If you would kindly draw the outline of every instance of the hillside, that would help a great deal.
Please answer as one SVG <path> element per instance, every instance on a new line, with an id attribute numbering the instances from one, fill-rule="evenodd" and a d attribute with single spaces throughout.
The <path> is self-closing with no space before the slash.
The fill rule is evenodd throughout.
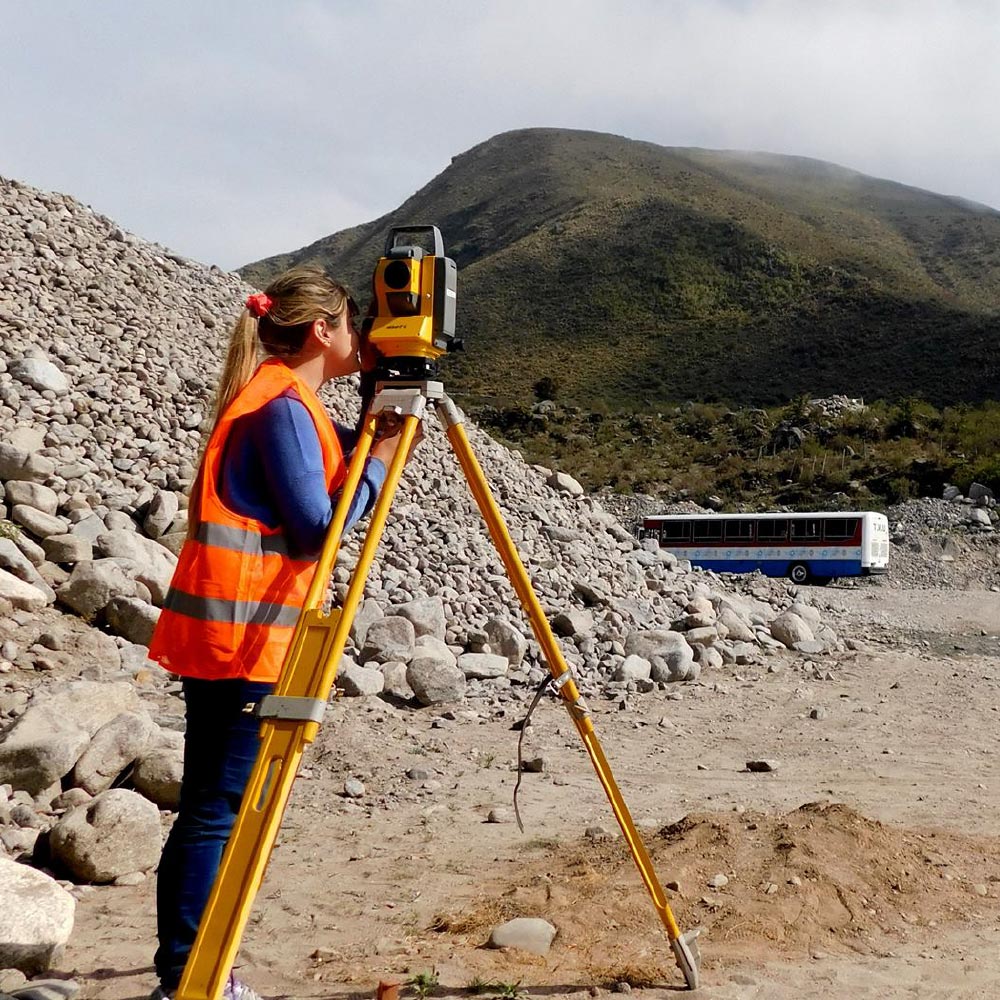
<path id="1" fill-rule="evenodd" d="M 499 135 L 454 158 L 451 165 L 392 213 L 300 249 L 245 266 L 241 275 L 256 285 L 292 262 L 319 261 L 363 292 L 390 225 L 435 222 L 460 268 L 460 325 L 468 351 L 447 361 L 448 382 L 459 395 L 500 402 L 529 398 L 534 381 L 555 378 L 566 401 L 628 410 L 686 399 L 775 405 L 801 393 L 894 398 L 916 395 L 940 404 L 991 398 L 1000 369 L 994 345 L 1000 332 L 1000 213 L 983 206 L 871 177 L 822 161 L 767 154 L 670 148 L 598 133 L 533 128 Z"/>

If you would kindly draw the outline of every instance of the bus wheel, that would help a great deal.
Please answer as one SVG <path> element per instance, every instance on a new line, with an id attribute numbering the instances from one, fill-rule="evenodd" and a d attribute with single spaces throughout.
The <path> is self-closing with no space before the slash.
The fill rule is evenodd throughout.
<path id="1" fill-rule="evenodd" d="M 806 584 L 810 578 L 809 570 L 807 565 L 803 563 L 793 563 L 789 568 L 787 575 L 794 584 L 801 585 Z"/>

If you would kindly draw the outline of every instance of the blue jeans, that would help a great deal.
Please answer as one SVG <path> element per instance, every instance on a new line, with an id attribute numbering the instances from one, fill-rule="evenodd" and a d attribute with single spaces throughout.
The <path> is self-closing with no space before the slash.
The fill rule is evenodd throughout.
<path id="1" fill-rule="evenodd" d="M 205 680 L 185 678 L 186 726 L 183 775 L 178 814 L 162 852 L 157 881 L 157 925 L 159 945 L 153 961 L 163 989 L 172 993 L 179 983 L 251 773 L 259 750 L 259 720 L 243 711 L 248 702 L 257 702 L 274 689 L 272 684 L 238 680 Z"/>

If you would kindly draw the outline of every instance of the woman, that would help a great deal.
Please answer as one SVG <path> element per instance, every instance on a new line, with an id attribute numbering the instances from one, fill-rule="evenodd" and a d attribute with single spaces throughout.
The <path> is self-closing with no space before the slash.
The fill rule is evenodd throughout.
<path id="1" fill-rule="evenodd" d="M 182 677 L 186 709 L 184 769 L 178 815 L 162 852 L 157 885 L 158 947 L 154 962 L 160 985 L 150 1000 L 169 998 L 177 988 L 259 748 L 259 722 L 244 708 L 270 693 L 280 671 L 346 471 L 344 450 L 353 447 L 354 432 L 331 422 L 316 394 L 324 382 L 359 371 L 359 338 L 352 322 L 357 309 L 344 288 L 318 269 L 300 267 L 279 276 L 263 292 L 249 297 L 233 331 L 216 401 L 213 425 L 190 496 L 188 534 L 150 646 L 150 657 Z M 399 439 L 399 431 L 375 441 L 347 519 L 348 527 L 372 507 Z M 223 993 L 224 1000 L 259 1000 L 257 993 L 230 975 Z"/>

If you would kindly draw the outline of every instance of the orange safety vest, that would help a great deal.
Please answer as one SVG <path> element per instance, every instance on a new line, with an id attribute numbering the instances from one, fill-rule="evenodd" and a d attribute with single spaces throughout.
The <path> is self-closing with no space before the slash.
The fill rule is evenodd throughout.
<path id="1" fill-rule="evenodd" d="M 344 457 L 332 423 L 312 389 L 278 359 L 269 359 L 260 365 L 249 382 L 231 402 L 212 431 L 202 462 L 202 473 L 195 485 L 199 492 L 199 522 L 195 536 L 184 543 L 151 643 L 148 656 L 175 674 L 205 679 L 241 678 L 263 682 L 276 682 L 312 578 L 316 560 L 290 557 L 282 528 L 271 528 L 256 519 L 238 514 L 225 506 L 217 493 L 223 454 L 233 421 L 260 408 L 293 387 L 312 416 L 321 446 L 328 491 L 332 492 L 346 477 Z"/>

